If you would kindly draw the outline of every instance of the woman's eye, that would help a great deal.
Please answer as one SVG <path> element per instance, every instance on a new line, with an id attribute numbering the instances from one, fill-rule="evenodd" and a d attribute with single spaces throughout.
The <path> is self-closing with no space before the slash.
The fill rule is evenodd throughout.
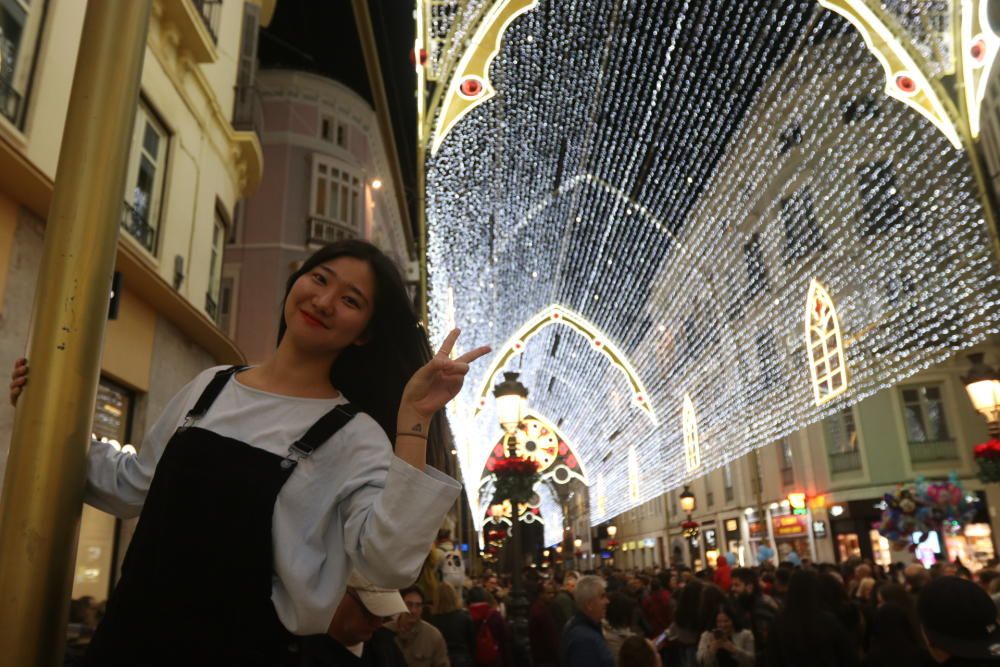
<path id="1" fill-rule="evenodd" d="M 345 302 L 349 304 L 351 306 L 355 308 L 359 308 L 360 304 L 354 299 L 350 297 L 345 297 Z"/>
<path id="2" fill-rule="evenodd" d="M 324 276 L 322 274 L 318 273 L 314 273 L 313 275 L 313 279 L 317 282 L 321 284 L 325 284 L 326 281 Z"/>

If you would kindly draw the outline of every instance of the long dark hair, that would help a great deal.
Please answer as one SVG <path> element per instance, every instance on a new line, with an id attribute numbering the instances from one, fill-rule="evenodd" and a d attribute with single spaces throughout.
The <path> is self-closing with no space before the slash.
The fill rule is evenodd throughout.
<path id="1" fill-rule="evenodd" d="M 352 257 L 366 262 L 374 273 L 375 285 L 373 313 L 366 332 L 367 342 L 362 345 L 352 345 L 342 351 L 331 368 L 330 382 L 354 404 L 378 422 L 393 443 L 396 435 L 396 423 L 402 392 L 408 380 L 432 355 L 425 331 L 421 326 L 411 304 L 402 278 L 393 261 L 372 244 L 359 240 L 342 240 L 323 247 L 310 256 L 288 279 L 283 300 L 278 332 L 278 343 L 282 339 L 287 327 L 284 316 L 284 303 L 294 283 L 320 265 L 339 257 Z"/>

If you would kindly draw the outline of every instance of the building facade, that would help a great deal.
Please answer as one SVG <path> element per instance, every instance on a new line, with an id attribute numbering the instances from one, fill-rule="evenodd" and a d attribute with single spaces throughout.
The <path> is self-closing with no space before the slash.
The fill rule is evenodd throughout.
<path id="1" fill-rule="evenodd" d="M 140 93 L 122 203 L 116 273 L 117 316 L 107 322 L 93 430 L 96 436 L 141 448 L 142 436 L 174 394 L 206 366 L 243 361 L 243 354 L 218 326 L 223 247 L 237 203 L 259 186 L 263 156 L 256 131 L 239 120 L 237 97 L 240 82 L 252 77 L 258 24 L 271 20 L 275 0 L 155 0 L 144 57 Z M 0 363 L 9 368 L 26 350 L 48 208 L 50 204 L 87 3 L 59 0 L 6 0 L 0 4 L 0 336 Z M 135 522 L 123 522 L 85 506 L 72 595 L 106 599 Z M 0 409 L 0 472 L 5 468 L 14 411 Z"/>
<path id="2" fill-rule="evenodd" d="M 314 74 L 289 70 L 262 70 L 256 77 L 256 91 L 262 111 L 262 139 L 265 162 L 263 185 L 241 208 L 227 244 L 222 279 L 222 324 L 251 361 L 264 359 L 275 346 L 281 302 L 288 277 L 314 250 L 338 239 L 357 238 L 371 241 L 395 261 L 407 282 L 417 281 L 418 269 L 411 231 L 403 222 L 402 199 L 394 189 L 390 163 L 374 110 L 361 96 L 340 83 Z"/>

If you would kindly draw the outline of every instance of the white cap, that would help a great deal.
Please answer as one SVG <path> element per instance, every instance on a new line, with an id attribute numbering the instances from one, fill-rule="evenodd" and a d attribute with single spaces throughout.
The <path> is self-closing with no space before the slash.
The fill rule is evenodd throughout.
<path id="1" fill-rule="evenodd" d="M 348 587 L 354 589 L 365 607 L 372 614 L 382 617 L 388 617 L 409 611 L 402 597 L 397 589 L 382 588 L 374 585 L 356 571 L 351 574 L 347 583 Z"/>

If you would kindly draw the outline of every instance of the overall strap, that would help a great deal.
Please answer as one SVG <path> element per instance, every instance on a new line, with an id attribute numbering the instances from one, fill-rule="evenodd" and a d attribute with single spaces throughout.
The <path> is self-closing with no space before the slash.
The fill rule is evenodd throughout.
<path id="1" fill-rule="evenodd" d="M 249 367 L 247 366 L 233 366 L 218 371 L 213 378 L 205 388 L 192 409 L 187 414 L 185 418 L 185 425 L 189 425 L 196 420 L 204 416 L 227 383 L 232 376 Z"/>
<path id="2" fill-rule="evenodd" d="M 282 462 L 282 467 L 286 469 L 290 468 L 311 454 L 356 416 L 360 412 L 359 408 L 350 403 L 346 403 L 335 407 L 314 423 L 302 437 L 292 444 L 286 457 Z"/>

